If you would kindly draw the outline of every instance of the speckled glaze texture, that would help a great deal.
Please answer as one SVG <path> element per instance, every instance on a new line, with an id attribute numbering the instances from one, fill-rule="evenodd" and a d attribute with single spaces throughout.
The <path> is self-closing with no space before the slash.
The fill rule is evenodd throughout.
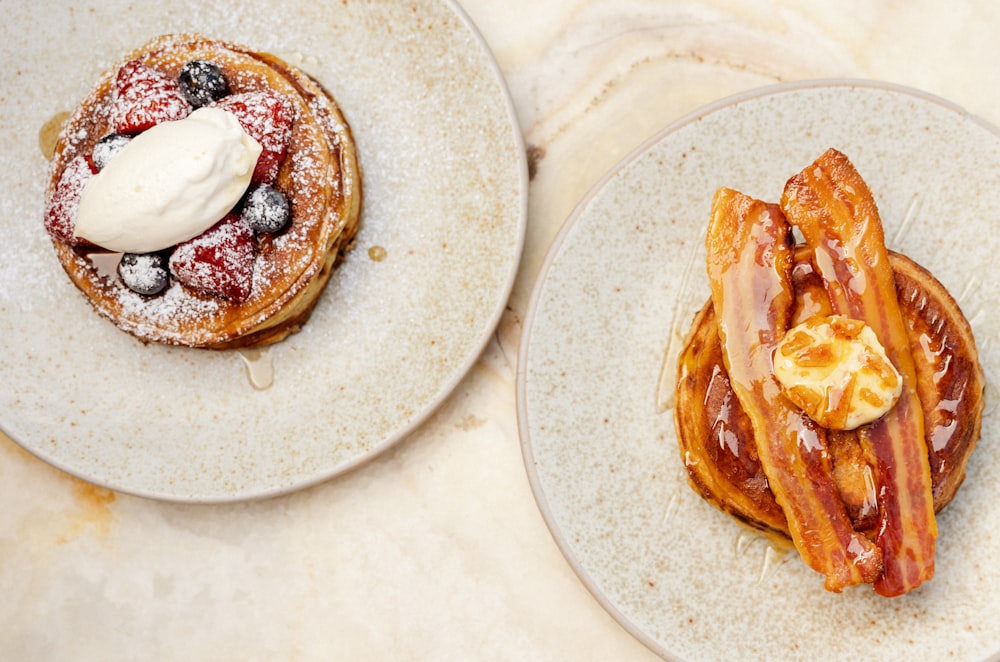
<path id="1" fill-rule="evenodd" d="M 994 269 L 1000 238 L 993 229 L 1000 212 L 1000 138 L 996 130 L 947 103 L 911 90 L 857 81 L 824 81 L 778 86 L 721 101 L 666 128 L 605 177 L 568 219 L 547 257 L 532 297 L 520 352 L 517 405 L 524 456 L 533 491 L 555 539 L 579 576 L 610 613 L 650 648 L 670 660 L 838 660 L 861 655 L 866 659 L 983 659 L 999 652 L 1000 552 L 995 535 L 1000 528 L 1000 488 L 992 477 L 1000 463 L 996 441 L 995 380 L 1000 371 L 996 346 L 1000 317 L 992 304 L 997 286 Z M 689 486 L 675 437 L 670 390 L 660 387 L 661 366 L 672 376 L 674 355 L 696 309 L 710 296 L 704 264 L 704 233 L 714 189 L 723 185 L 776 202 L 787 179 L 830 147 L 846 153 L 867 181 L 879 206 L 889 246 L 929 268 L 957 299 L 974 330 L 988 384 L 982 440 L 969 463 L 965 485 L 940 517 L 935 579 L 900 599 L 881 599 L 867 585 L 836 594 L 824 592 L 821 579 L 794 554 L 778 548 L 707 504 Z"/>
<path id="2" fill-rule="evenodd" d="M 5 95 L 2 135 L 0 221 L 5 239 L 0 248 L 0 428 L 35 455 L 81 478 L 124 492 L 180 501 L 225 501 L 273 495 L 308 485 L 345 471 L 393 445 L 429 415 L 468 370 L 490 338 L 507 301 L 523 245 L 527 180 L 523 145 L 503 79 L 478 33 L 455 3 L 438 0 L 408 2 L 284 3 L 279 10 L 266 2 L 242 3 L 238 12 L 209 3 L 182 1 L 104 9 L 137 14 L 126 29 L 109 34 L 99 29 L 100 12 L 57 13 L 71 25 L 40 25 L 45 13 L 19 9 L 17 42 L 4 47 L 20 59 L 0 72 Z M 363 171 L 365 199 L 357 245 L 337 271 L 303 331 L 266 351 L 260 365 L 273 367 L 273 384 L 264 390 L 252 387 L 240 355 L 141 344 L 94 313 L 62 272 L 41 223 L 46 162 L 37 144 L 40 127 L 57 112 L 72 110 L 102 71 L 123 54 L 159 34 L 188 30 L 275 53 L 312 74 L 334 94 L 353 128 Z M 71 31 L 74 38 L 63 41 L 37 37 Z"/>

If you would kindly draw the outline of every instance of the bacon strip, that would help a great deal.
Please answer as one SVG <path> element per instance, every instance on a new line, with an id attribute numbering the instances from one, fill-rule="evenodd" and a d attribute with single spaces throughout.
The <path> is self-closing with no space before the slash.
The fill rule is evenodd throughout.
<path id="1" fill-rule="evenodd" d="M 883 553 L 884 573 L 873 586 L 880 595 L 897 596 L 913 589 L 933 576 L 936 526 L 922 411 L 916 390 L 916 375 L 905 326 L 899 307 L 879 214 L 871 192 L 848 158 L 833 148 L 787 182 L 780 204 L 789 222 L 798 227 L 814 252 L 815 267 L 822 277 L 834 311 L 866 322 L 875 332 L 903 379 L 903 393 L 895 407 L 881 419 L 859 429 L 860 437 L 876 459 L 875 474 L 882 523 L 874 541 Z"/>
<path id="2" fill-rule="evenodd" d="M 771 360 L 774 348 L 786 332 L 795 303 L 791 282 L 792 250 L 789 239 L 790 228 L 777 205 L 762 202 L 725 187 L 716 192 L 706 242 L 713 304 L 717 313 L 724 361 L 734 392 L 752 422 L 759 459 L 776 500 L 785 513 L 792 539 L 805 563 L 825 576 L 824 586 L 835 593 L 850 585 L 873 582 L 881 572 L 880 554 L 869 539 L 854 531 L 832 477 L 825 432 L 787 399 L 773 375 Z"/>

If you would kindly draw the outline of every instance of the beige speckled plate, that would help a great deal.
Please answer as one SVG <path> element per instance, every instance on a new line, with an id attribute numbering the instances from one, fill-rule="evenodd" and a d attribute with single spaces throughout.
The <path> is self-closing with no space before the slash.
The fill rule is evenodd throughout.
<path id="1" fill-rule="evenodd" d="M 950 104 L 914 91 L 863 82 L 786 84 L 719 102 L 676 123 L 642 147 L 605 178 L 573 213 L 550 251 L 532 299 L 521 348 L 518 382 L 520 428 L 528 474 L 541 510 L 570 564 L 605 608 L 634 635 L 663 657 L 691 660 L 983 659 L 1000 651 L 1000 492 L 995 385 L 1000 366 L 996 345 L 1000 324 L 995 267 L 1000 248 L 1000 134 Z M 832 145 L 847 153 L 871 186 L 882 212 L 888 243 L 931 269 L 959 300 L 974 329 L 989 386 L 983 439 L 970 461 L 966 484 L 941 516 L 936 578 L 912 594 L 889 601 L 860 586 L 839 595 L 824 592 L 821 579 L 794 554 L 784 554 L 699 498 L 688 485 L 675 437 L 669 391 L 657 387 L 665 354 L 672 374 L 676 349 L 696 308 L 709 296 L 702 241 L 713 192 L 722 184 L 765 199 L 778 200 L 785 181 Z"/>
<path id="2" fill-rule="evenodd" d="M 524 237 L 527 179 L 523 146 L 505 84 L 483 40 L 456 3 L 446 0 L 398 2 L 201 2 L 191 0 L 139 3 L 117 0 L 80 7 L 70 3 L 19 3 L 5 9 L 0 31 L 0 87 L 3 91 L 0 142 L 0 427 L 30 452 L 78 477 L 119 490 L 163 499 L 211 502 L 270 496 L 312 484 L 358 465 L 400 440 L 431 413 L 473 364 L 494 330 L 512 285 Z M 353 127 L 364 172 L 365 205 L 356 247 L 335 275 L 304 331 L 270 349 L 258 367 L 273 366 L 273 384 L 263 391 L 252 387 L 240 355 L 142 345 L 95 314 L 62 272 L 41 224 L 46 164 L 37 142 L 42 123 L 77 104 L 105 67 L 158 33 L 192 31 L 274 52 L 314 74 L 332 91 Z M 381 262 L 369 258 L 369 248 L 385 249 Z"/>

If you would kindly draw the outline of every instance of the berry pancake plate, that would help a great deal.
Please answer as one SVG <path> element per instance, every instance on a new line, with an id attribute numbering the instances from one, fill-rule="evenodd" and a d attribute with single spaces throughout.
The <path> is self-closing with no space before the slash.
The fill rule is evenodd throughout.
<path id="1" fill-rule="evenodd" d="M 995 269 L 1000 237 L 993 228 L 1000 211 L 1000 133 L 951 104 L 915 91 L 866 82 L 822 81 L 781 85 L 727 99 L 684 118 L 650 140 L 604 178 L 570 216 L 550 250 L 530 302 L 518 358 L 518 416 L 526 467 L 540 509 L 569 563 L 608 612 L 652 650 L 671 660 L 845 660 L 861 654 L 868 660 L 980 660 L 1000 652 L 1000 559 L 1000 491 L 996 380 L 1000 367 L 996 341 L 1000 327 Z M 968 462 L 966 482 L 940 516 L 935 578 L 910 594 L 892 599 L 880 597 L 866 584 L 835 594 L 824 591 L 823 578 L 799 560 L 707 503 L 690 487 L 675 433 L 673 405 L 677 355 L 694 315 L 710 295 L 705 263 L 705 235 L 714 190 L 725 185 L 766 201 L 778 201 L 786 181 L 832 146 L 847 154 L 870 186 L 882 216 L 887 244 L 931 270 L 956 298 L 974 330 L 987 383 L 982 438 Z"/>
<path id="2" fill-rule="evenodd" d="M 0 429 L 29 452 L 75 476 L 119 491 L 175 501 L 216 502 L 265 497 L 308 486 L 351 469 L 391 447 L 428 417 L 471 367 L 494 332 L 513 283 L 525 236 L 527 173 L 523 146 L 506 85 L 484 41 L 456 3 L 448 1 L 317 3 L 164 1 L 136 8 L 120 0 L 81 12 L 66 4 L 26 3 L 6 13 L 0 41 L 4 103 L 0 126 L 0 374 Z M 98 77 L 124 54 L 160 34 L 192 32 L 273 53 L 309 72 L 330 90 L 352 126 L 363 171 L 364 205 L 355 246 L 335 273 L 304 330 L 263 351 L 219 352 L 143 344 L 97 315 L 63 273 L 42 224 L 47 161 L 39 145 L 46 121 L 74 108 Z"/>

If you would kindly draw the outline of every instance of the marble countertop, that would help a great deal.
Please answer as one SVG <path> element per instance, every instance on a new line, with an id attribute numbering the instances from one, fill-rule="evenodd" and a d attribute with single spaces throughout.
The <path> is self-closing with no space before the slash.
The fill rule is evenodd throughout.
<path id="1" fill-rule="evenodd" d="M 164 503 L 112 492 L 74 479 L 40 462 L 0 434 L 0 658 L 25 660 L 206 659 L 369 660 L 658 660 L 604 610 L 574 574 L 543 522 L 526 477 L 518 435 L 515 386 L 519 335 L 533 285 L 549 245 L 574 206 L 605 173 L 639 144 L 672 121 L 720 97 L 775 82 L 832 77 L 869 78 L 907 85 L 941 96 L 996 124 L 1000 124 L 1000 87 L 995 82 L 1000 53 L 1000 5 L 984 0 L 819 3 L 800 0 L 544 0 L 462 0 L 463 7 L 489 44 L 506 78 L 527 146 L 531 173 L 527 234 L 520 273 L 496 334 L 470 372 L 429 420 L 395 448 L 360 468 L 316 487 L 264 501 L 212 506 Z"/>

